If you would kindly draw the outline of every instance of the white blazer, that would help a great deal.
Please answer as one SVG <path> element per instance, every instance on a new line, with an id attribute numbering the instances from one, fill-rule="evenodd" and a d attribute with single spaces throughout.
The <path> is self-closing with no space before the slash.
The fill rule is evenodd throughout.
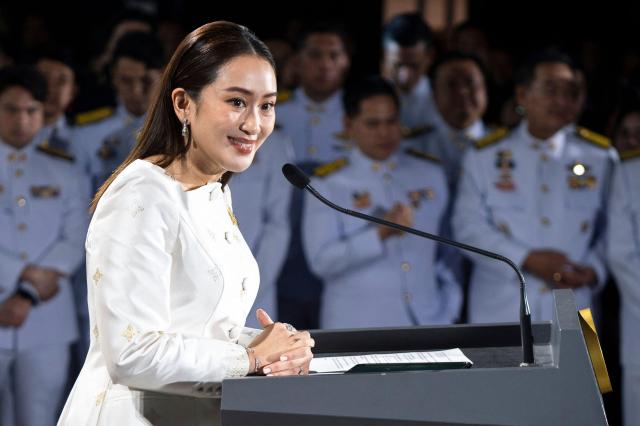
<path id="1" fill-rule="evenodd" d="M 242 327 L 258 290 L 259 276 L 257 264 L 232 218 L 230 191 L 219 183 L 212 183 L 187 192 L 161 168 L 146 161 L 136 160 L 118 176 L 102 197 L 91 222 L 86 240 L 88 300 L 92 334 L 88 356 L 59 420 L 59 425 L 108 425 L 215 424 L 219 414 L 219 383 L 225 378 L 243 376 L 250 370 L 245 347 L 258 332 Z"/>

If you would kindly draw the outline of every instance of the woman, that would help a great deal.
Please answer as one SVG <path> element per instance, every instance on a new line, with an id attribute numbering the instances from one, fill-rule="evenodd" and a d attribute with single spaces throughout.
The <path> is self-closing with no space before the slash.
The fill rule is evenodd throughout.
<path id="1" fill-rule="evenodd" d="M 94 202 L 95 211 L 86 240 L 91 343 L 87 359 L 59 420 L 60 425 L 213 424 L 219 417 L 219 383 L 226 378 L 258 373 L 272 375 L 307 374 L 314 342 L 307 332 L 297 332 L 289 324 L 273 324 L 264 310 L 256 312 L 264 331 L 242 328 L 256 293 L 259 279 L 257 265 L 239 231 L 232 210 L 228 182 L 232 172 L 240 172 L 249 167 L 256 152 L 274 128 L 276 86 L 273 59 L 265 45 L 241 25 L 217 21 L 203 26 L 189 34 L 177 49 L 167 67 L 138 142 L 127 159 L 97 193 Z"/>

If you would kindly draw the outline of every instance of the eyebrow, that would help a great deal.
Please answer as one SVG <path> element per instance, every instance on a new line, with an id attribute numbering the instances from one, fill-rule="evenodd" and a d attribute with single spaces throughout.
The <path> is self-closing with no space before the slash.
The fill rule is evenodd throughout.
<path id="1" fill-rule="evenodd" d="M 226 92 L 239 92 L 249 96 L 253 95 L 253 92 L 250 91 L 241 87 L 230 87 L 225 89 Z M 268 97 L 277 96 L 277 92 L 274 92 L 266 94 L 262 97 Z"/>

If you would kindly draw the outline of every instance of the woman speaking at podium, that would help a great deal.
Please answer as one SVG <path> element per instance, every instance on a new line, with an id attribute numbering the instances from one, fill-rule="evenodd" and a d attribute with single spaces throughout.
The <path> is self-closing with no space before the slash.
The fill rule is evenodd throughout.
<path id="1" fill-rule="evenodd" d="M 308 332 L 298 332 L 289 324 L 273 323 L 263 310 L 257 312 L 263 331 L 243 327 L 259 286 L 258 267 L 239 230 L 233 211 L 228 183 L 232 173 L 248 169 L 256 152 L 274 129 L 276 88 L 273 58 L 265 45 L 244 27 L 228 22 L 213 22 L 196 29 L 182 41 L 168 64 L 140 135 L 130 155 L 99 190 L 93 202 L 94 214 L 86 240 L 88 295 L 91 335 L 90 351 L 59 420 L 59 425 L 209 425 L 219 423 L 220 382 L 224 379 L 252 374 L 286 375 L 307 374 L 314 343 Z"/>

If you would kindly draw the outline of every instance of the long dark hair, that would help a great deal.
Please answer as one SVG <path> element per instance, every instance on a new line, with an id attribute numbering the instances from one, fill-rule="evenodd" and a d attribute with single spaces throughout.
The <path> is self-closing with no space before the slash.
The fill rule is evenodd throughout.
<path id="1" fill-rule="evenodd" d="M 190 140 L 185 144 L 181 131 L 182 125 L 174 110 L 171 96 L 173 89 L 182 88 L 198 103 L 203 89 L 217 79 L 220 68 L 236 57 L 243 55 L 254 55 L 266 59 L 275 70 L 275 64 L 272 56 L 265 44 L 261 41 L 246 27 L 229 22 L 218 21 L 203 25 L 186 36 L 178 46 L 164 72 L 159 86 L 154 95 L 142 129 L 136 144 L 128 156 L 99 189 L 92 202 L 91 209 L 94 210 L 101 197 L 120 172 L 136 159 L 141 159 L 156 155 L 163 155 L 156 165 L 165 168 L 176 159 L 184 156 L 191 145 Z M 229 180 L 232 172 L 225 172 L 221 180 L 223 187 Z"/>

